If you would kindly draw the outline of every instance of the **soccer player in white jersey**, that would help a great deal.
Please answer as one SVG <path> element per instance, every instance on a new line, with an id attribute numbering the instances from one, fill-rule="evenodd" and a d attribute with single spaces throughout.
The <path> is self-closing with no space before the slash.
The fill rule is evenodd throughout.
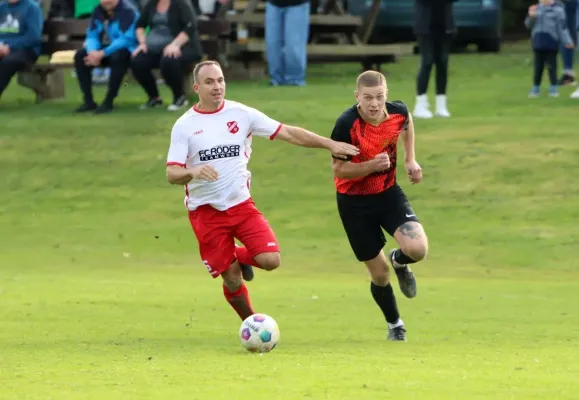
<path id="1" fill-rule="evenodd" d="M 251 266 L 270 271 L 280 266 L 280 251 L 277 239 L 267 220 L 256 207 L 250 195 L 250 173 L 247 169 L 253 136 L 283 140 L 301 147 L 324 148 L 330 151 L 333 156 L 344 159 L 358 154 L 359 150 L 353 145 L 329 139 L 300 128 L 281 124 L 255 109 L 234 101 L 225 100 L 225 80 L 220 66 L 215 60 L 198 63 L 194 70 L 194 89 L 200 101 L 182 116 L 173 126 L 167 162 L 167 177 L 170 184 L 185 185 L 185 202 L 191 225 L 198 241 L 201 258 L 211 277 L 222 276 L 224 296 L 242 320 L 254 313 L 244 281 L 254 278 Z M 234 239 L 239 240 L 244 246 L 236 246 Z"/>

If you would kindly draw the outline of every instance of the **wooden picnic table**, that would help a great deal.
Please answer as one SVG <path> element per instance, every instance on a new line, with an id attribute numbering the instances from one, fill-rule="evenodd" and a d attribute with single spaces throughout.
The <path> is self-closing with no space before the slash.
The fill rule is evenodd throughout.
<path id="1" fill-rule="evenodd" d="M 370 64 L 369 59 L 378 64 L 378 69 L 381 62 L 392 59 L 401 55 L 412 54 L 414 45 L 409 43 L 387 44 L 369 44 L 380 9 L 381 0 L 373 0 L 368 12 L 364 17 L 351 15 L 346 13 L 338 0 L 326 0 L 321 8 L 321 13 L 310 15 L 311 42 L 307 48 L 309 60 L 348 61 L 354 60 L 361 61 L 366 65 Z M 228 13 L 223 9 L 223 17 L 233 24 L 243 25 L 254 28 L 265 28 L 265 14 L 257 11 L 264 0 L 241 0 L 248 5 L 241 13 Z M 265 44 L 262 38 L 255 37 L 240 41 L 231 49 L 243 53 L 265 53 Z M 338 38 L 337 43 L 328 43 L 323 40 L 330 34 Z"/>

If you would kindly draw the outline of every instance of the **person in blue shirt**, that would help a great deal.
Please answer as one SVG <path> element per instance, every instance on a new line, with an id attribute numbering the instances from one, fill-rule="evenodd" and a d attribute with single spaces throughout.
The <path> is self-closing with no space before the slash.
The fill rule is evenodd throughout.
<path id="1" fill-rule="evenodd" d="M 548 69 L 550 84 L 549 97 L 556 97 L 559 95 L 557 77 L 557 62 L 558 50 L 562 45 L 570 49 L 574 49 L 574 44 L 567 26 L 565 11 L 553 0 L 540 0 L 538 4 L 530 6 L 528 10 L 528 14 L 525 20 L 525 26 L 531 30 L 531 41 L 534 54 L 534 63 L 533 86 L 528 96 L 534 98 L 539 96 L 542 77 L 545 67 Z"/>
<path id="2" fill-rule="evenodd" d="M 43 16 L 42 11 L 37 2 L 30 0 L 10 0 L 6 1 L 0 1 L 0 97 L 12 78 L 16 73 L 35 63 L 40 53 L 42 40 L 43 20 Z"/>
<path id="3" fill-rule="evenodd" d="M 74 59 L 76 73 L 83 96 L 83 104 L 77 108 L 76 112 L 82 112 L 93 111 L 100 114 L 112 112 L 114 100 L 117 96 L 124 77 L 130 65 L 131 53 L 138 47 L 135 32 L 135 24 L 139 17 L 138 11 L 126 0 L 101 0 L 99 5 L 93 11 L 86 34 L 85 46 L 76 53 Z M 99 107 L 94 100 L 92 90 L 92 78 L 91 73 L 93 68 L 107 66 L 111 69 L 106 97 Z M 107 37 L 108 41 L 103 41 L 103 34 Z"/>

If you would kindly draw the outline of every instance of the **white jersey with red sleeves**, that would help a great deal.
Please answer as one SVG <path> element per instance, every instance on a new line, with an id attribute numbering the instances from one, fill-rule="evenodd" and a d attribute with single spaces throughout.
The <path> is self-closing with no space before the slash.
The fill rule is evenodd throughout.
<path id="1" fill-rule="evenodd" d="M 210 205 L 218 210 L 225 210 L 250 198 L 249 188 L 251 175 L 247 168 L 251 152 L 252 136 L 267 137 L 273 139 L 281 128 L 281 124 L 255 109 L 233 101 L 225 100 L 222 106 L 214 112 L 203 112 L 192 108 L 179 118 L 172 129 L 170 146 L 168 154 L 167 165 L 177 165 L 189 168 L 204 164 L 210 164 L 218 173 L 218 179 L 213 182 L 197 179 L 192 180 L 186 187 L 185 205 L 190 212 L 202 205 Z"/>

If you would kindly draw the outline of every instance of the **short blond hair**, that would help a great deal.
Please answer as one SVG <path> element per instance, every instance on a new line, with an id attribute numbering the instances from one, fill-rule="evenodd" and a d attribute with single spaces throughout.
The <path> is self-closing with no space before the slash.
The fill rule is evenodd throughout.
<path id="1" fill-rule="evenodd" d="M 374 87 L 384 85 L 386 85 L 386 79 L 384 75 L 377 71 L 369 70 L 360 74 L 357 79 L 357 88 L 364 87 Z"/>
<path id="2" fill-rule="evenodd" d="M 218 67 L 221 68 L 221 66 L 218 61 L 209 60 L 205 60 L 207 61 L 198 62 L 200 63 L 196 64 L 193 70 L 193 75 L 195 84 L 196 83 L 198 83 L 199 73 L 200 69 L 205 66 L 213 65 Z"/>

